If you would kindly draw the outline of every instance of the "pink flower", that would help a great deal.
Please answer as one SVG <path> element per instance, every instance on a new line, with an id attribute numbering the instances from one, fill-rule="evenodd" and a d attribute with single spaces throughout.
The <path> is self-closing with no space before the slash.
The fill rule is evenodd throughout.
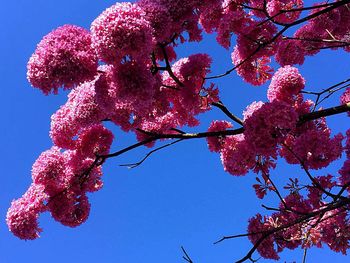
<path id="1" fill-rule="evenodd" d="M 255 245 L 263 236 L 265 231 L 269 231 L 272 227 L 266 222 L 266 218 L 262 218 L 261 214 L 258 214 L 254 217 L 249 219 L 248 229 L 248 233 L 250 234 L 248 237 L 251 242 Z M 274 248 L 274 242 L 273 235 L 270 235 L 264 239 L 257 248 L 257 250 L 261 256 L 265 258 L 278 260 L 280 258 L 277 253 L 277 252 Z"/>
<path id="2" fill-rule="evenodd" d="M 214 30 L 217 29 L 223 14 L 223 9 L 221 1 L 215 1 L 215 3 L 209 7 L 203 8 L 201 10 L 199 21 L 199 22 L 205 31 L 205 32 L 209 33 L 213 33 Z"/>
<path id="3" fill-rule="evenodd" d="M 254 113 L 255 112 L 261 108 L 264 104 L 262 101 L 253 101 L 250 105 L 249 104 L 243 112 L 243 119 L 244 121 L 253 115 Z"/>
<path id="4" fill-rule="evenodd" d="M 171 111 L 174 115 L 179 126 L 187 125 L 192 126 L 197 126 L 199 123 L 195 116 L 206 111 L 210 108 L 208 105 L 203 105 L 203 101 L 209 99 L 201 96 L 201 92 L 214 94 L 212 88 L 203 88 L 203 78 L 210 72 L 209 69 L 211 62 L 211 58 L 206 54 L 195 54 L 185 58 L 181 59 L 172 65 L 172 71 L 181 83 L 183 83 L 183 86 L 179 85 L 169 74 L 167 71 L 163 73 L 163 86 L 175 87 L 173 89 L 169 88 L 163 88 L 162 92 L 168 101 L 173 105 Z"/>
<path id="5" fill-rule="evenodd" d="M 300 15 L 301 11 L 293 11 L 294 9 L 298 9 L 303 7 L 303 1 L 301 0 L 269 0 L 271 1 L 267 1 L 266 10 L 268 12 L 269 16 L 273 17 L 274 21 L 276 21 L 280 23 L 291 23 L 298 19 Z M 285 12 L 281 13 L 282 9 L 284 11 L 291 11 L 289 12 Z"/>
<path id="6" fill-rule="evenodd" d="M 328 34 L 325 30 L 321 31 L 316 31 L 312 23 L 308 23 L 301 27 L 295 32 L 293 37 L 296 38 L 296 45 L 303 48 L 304 54 L 307 55 L 313 55 L 317 54 L 320 50 L 320 48 L 324 47 L 325 43 L 319 40 L 326 39 L 327 39 L 328 35 Z"/>
<path id="7" fill-rule="evenodd" d="M 89 82 L 85 82 L 70 92 L 68 96 L 68 100 L 51 118 L 51 128 L 50 135 L 55 145 L 67 149 L 73 149 L 75 144 L 73 137 L 77 135 L 81 129 L 100 122 L 106 117 L 105 113 L 101 109 L 96 99 L 95 84 L 96 80 Z"/>
<path id="8" fill-rule="evenodd" d="M 38 158 L 33 165 L 32 170 L 32 175 L 33 183 L 39 185 L 43 185 L 45 193 L 52 195 L 63 190 L 67 186 L 66 169 L 67 164 L 64 156 L 61 152 L 59 147 L 53 146 L 52 148 L 42 153 Z"/>
<path id="9" fill-rule="evenodd" d="M 350 88 L 348 87 L 344 92 L 341 97 L 341 103 L 344 104 L 349 103 L 350 101 Z"/>
<path id="10" fill-rule="evenodd" d="M 341 185 L 345 185 L 350 183 L 350 159 L 347 159 L 344 163 L 342 167 L 339 171 L 340 177 L 339 176 L 339 180 L 341 184 Z M 346 188 L 350 193 L 350 186 Z"/>
<path id="11" fill-rule="evenodd" d="M 160 75 L 153 75 L 147 65 L 132 60 L 107 69 L 108 94 L 114 102 L 114 109 L 126 109 L 131 111 L 135 114 L 145 114 L 150 111 L 150 109 L 154 100 L 155 94 L 160 88 Z"/>
<path id="12" fill-rule="evenodd" d="M 149 0 L 141 0 L 137 2 L 139 7 L 143 10 L 145 14 L 145 18 L 153 29 L 153 35 L 158 42 L 161 43 L 164 41 L 168 41 L 171 37 L 172 33 L 171 28 L 172 30 L 172 20 L 170 16 L 168 8 L 163 4 L 159 1 Z"/>
<path id="13" fill-rule="evenodd" d="M 259 108 L 243 121 L 245 130 L 244 133 L 247 143 L 250 144 L 257 155 L 270 156 L 276 156 L 276 147 L 278 143 L 282 142 L 284 138 L 291 130 L 295 129 L 298 116 L 293 107 L 283 102 L 278 101 L 274 101 L 271 103 L 266 103 Z"/>
<path id="14" fill-rule="evenodd" d="M 308 190 L 308 197 L 313 208 L 316 209 L 321 208 L 319 207 L 325 203 L 323 199 L 323 193 L 320 189 L 313 185 L 307 188 Z M 333 180 L 334 176 L 330 174 L 326 175 L 328 176 L 319 176 L 314 178 L 322 188 L 328 191 L 330 191 L 336 184 L 337 183 Z"/>
<path id="15" fill-rule="evenodd" d="M 247 82 L 253 85 L 258 86 L 263 84 L 267 81 L 272 78 L 273 68 L 269 64 L 271 61 L 269 57 L 264 56 L 260 58 L 253 59 L 251 58 L 247 59 L 243 57 L 238 48 L 237 45 L 231 55 L 232 62 L 236 69 L 237 74 L 241 77 Z"/>
<path id="16" fill-rule="evenodd" d="M 108 154 L 114 137 L 112 132 L 104 127 L 100 124 L 96 124 L 84 129 L 83 129 L 79 135 L 77 140 L 76 147 L 77 154 L 81 155 L 83 159 L 88 158 L 95 158 L 96 155 L 101 155 Z"/>
<path id="17" fill-rule="evenodd" d="M 169 62 L 173 62 L 177 57 L 177 55 L 173 46 L 168 45 L 168 46 L 165 47 L 165 51 Z M 154 50 L 154 53 L 157 60 L 165 60 L 164 54 L 162 48 L 158 45 L 157 45 Z"/>
<path id="18" fill-rule="evenodd" d="M 87 197 L 85 194 L 77 196 L 76 194 L 68 190 L 52 198 L 48 203 L 48 207 L 51 214 L 54 219 L 64 225 L 71 227 L 75 227 L 80 225 L 86 221 L 89 215 L 90 209 L 90 205 Z"/>
<path id="19" fill-rule="evenodd" d="M 69 150 L 64 153 L 67 159 L 67 169 L 66 176 L 69 183 L 69 190 L 77 196 L 84 194 L 87 192 L 94 192 L 99 190 L 102 188 L 103 184 L 101 176 L 102 176 L 102 170 L 101 166 L 96 166 L 95 159 L 83 157 L 79 152 Z"/>
<path id="20" fill-rule="evenodd" d="M 333 161 L 340 158 L 343 149 L 341 143 L 344 137 L 340 134 L 337 134 L 334 138 L 330 138 L 330 130 L 325 130 L 309 129 L 304 132 L 296 137 L 289 135 L 284 142 L 285 146 L 281 148 L 280 155 L 285 158 L 288 163 L 292 164 L 296 164 L 302 162 L 306 168 L 315 169 L 319 169 L 327 166 Z"/>
<path id="21" fill-rule="evenodd" d="M 277 49 L 275 56 L 276 61 L 282 66 L 298 64 L 301 65 L 304 63 L 305 57 L 305 51 L 301 44 L 303 42 L 292 39 L 282 39 L 282 40 L 278 42 Z"/>
<path id="22" fill-rule="evenodd" d="M 341 209 L 336 209 L 326 212 L 324 216 L 328 220 L 323 220 L 318 227 L 322 233 L 321 240 L 324 243 L 328 245 L 330 249 L 336 252 L 340 252 L 345 255 L 346 255 L 349 248 L 350 234 L 349 236 L 350 228 L 348 217 L 348 213 L 340 208 Z"/>
<path id="23" fill-rule="evenodd" d="M 340 100 L 342 104 L 345 104 L 350 102 L 350 88 L 348 87 L 344 92 L 341 97 Z M 347 112 L 348 116 L 350 116 L 350 112 L 349 111 Z"/>
<path id="24" fill-rule="evenodd" d="M 6 221 L 10 231 L 15 235 L 21 239 L 30 240 L 38 238 L 39 234 L 42 230 L 38 227 L 38 220 L 39 214 L 45 211 L 45 207 L 44 202 L 47 197 L 44 193 L 44 186 L 40 185 L 32 184 L 24 195 L 20 198 L 16 200 L 12 201 L 11 206 L 8 211 L 6 217 Z"/>
<path id="25" fill-rule="evenodd" d="M 218 137 L 207 137 L 207 141 L 208 145 L 210 151 L 215 152 L 219 152 L 222 148 L 225 138 L 221 136 L 216 136 Z M 224 131 L 225 130 L 233 127 L 233 126 L 230 122 L 224 121 L 213 121 L 208 129 L 208 132 L 220 131 Z"/>
<path id="26" fill-rule="evenodd" d="M 145 18 L 145 13 L 138 5 L 126 2 L 118 3 L 108 8 L 98 17 L 91 23 L 91 28 L 93 47 L 96 48 L 99 58 L 105 62 L 111 64 L 118 64 L 124 56 L 130 56 L 134 58 L 144 59 L 144 58 L 149 56 L 153 48 L 152 29 L 149 23 Z"/>
<path id="27" fill-rule="evenodd" d="M 284 66 L 286 67 L 279 68 L 275 73 L 272 79 L 267 92 L 267 96 L 270 102 L 275 101 L 282 101 L 291 104 L 293 103 L 297 94 L 303 89 L 305 85 L 305 81 L 299 72 L 297 68 L 289 66 Z"/>
<path id="28" fill-rule="evenodd" d="M 51 32 L 42 39 L 35 52 L 31 57 L 27 66 L 27 77 L 30 83 L 35 87 L 41 89 L 43 93 L 47 95 L 51 92 L 56 94 L 59 87 L 63 86 L 67 89 L 75 86 L 82 82 L 93 79 L 97 72 L 97 56 L 91 46 L 91 34 L 86 30 L 77 26 L 71 25 L 64 25 Z"/>
<path id="29" fill-rule="evenodd" d="M 231 38 L 233 34 L 236 34 L 243 33 L 246 29 L 248 23 L 248 26 L 250 21 L 247 15 L 243 10 L 239 9 L 240 10 L 230 11 L 224 12 L 220 21 L 217 27 L 217 35 L 216 39 L 218 43 L 222 46 L 227 49 L 231 46 Z"/>
<path id="30" fill-rule="evenodd" d="M 274 55 L 276 51 L 276 41 L 271 41 L 277 32 L 277 28 L 272 22 L 260 23 L 251 18 L 243 20 L 245 22 L 245 26 L 237 36 L 237 47 L 243 59 L 253 58 L 257 58 L 266 56 L 268 57 Z"/>
<path id="31" fill-rule="evenodd" d="M 256 164 L 255 158 L 256 154 L 255 153 L 245 139 L 243 135 L 239 135 L 235 136 L 228 136 L 225 140 L 221 150 L 221 160 L 224 167 L 224 170 L 235 176 L 241 176 L 246 174 L 251 169 L 253 169 Z"/>

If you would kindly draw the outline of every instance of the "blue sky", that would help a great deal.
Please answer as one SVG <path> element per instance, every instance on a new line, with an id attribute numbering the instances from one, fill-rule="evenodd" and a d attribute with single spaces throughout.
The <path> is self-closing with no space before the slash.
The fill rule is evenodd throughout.
<path id="1" fill-rule="evenodd" d="M 244 255 L 251 245 L 246 238 L 227 241 L 217 245 L 212 244 L 223 235 L 245 233 L 247 225 L 247 220 L 258 211 L 263 212 L 251 186 L 256 175 L 250 174 L 241 178 L 236 178 L 224 172 L 218 155 L 209 152 L 204 140 L 186 141 L 153 155 L 140 167 L 130 170 L 117 165 L 137 161 L 147 153 L 147 149 L 143 148 L 126 154 L 120 158 L 109 160 L 104 167 L 104 188 L 100 191 L 90 195 L 91 213 L 87 222 L 78 228 L 65 227 L 56 222 L 47 213 L 40 216 L 40 225 L 44 229 L 39 240 L 23 241 L 16 238 L 8 231 L 5 221 L 6 212 L 12 199 L 20 197 L 24 193 L 31 182 L 30 172 L 32 164 L 41 152 L 51 147 L 51 141 L 48 135 L 51 116 L 66 99 L 66 93 L 62 92 L 57 96 L 45 96 L 30 86 L 26 79 L 26 64 L 40 39 L 54 28 L 64 24 L 74 24 L 88 28 L 93 19 L 115 1 L 50 0 L 15 1 L 1 1 L 0 45 L 1 107 L 2 117 L 0 143 L 0 159 L 2 170 L 0 190 L 0 262 L 6 263 L 33 262 L 121 262 L 125 263 L 148 262 L 183 262 L 180 246 L 184 246 L 195 263 L 232 262 Z M 349 54 L 339 51 L 326 51 L 313 58 L 307 58 L 301 71 L 307 81 L 308 90 L 316 90 L 349 78 Z M 221 90 L 221 98 L 234 113 L 240 115 L 245 106 L 255 100 L 266 100 L 266 87 L 251 87 L 234 74 L 216 81 Z M 179 56 L 187 56 L 195 52 L 208 52 L 214 58 L 213 73 L 221 73 L 230 67 L 230 53 L 215 44 L 212 36 L 199 46 L 191 44 L 179 47 Z M 308 262 L 344 262 L 345 258 L 326 249 L 313 249 L 308 252 Z M 279 167 L 271 174 L 281 182 L 292 176 L 306 178 L 297 166 L 287 166 L 281 161 Z M 117 150 L 135 141 L 134 136 L 122 133 L 115 128 L 116 139 L 112 149 Z M 329 117 L 329 122 L 334 132 L 343 131 L 349 127 L 348 117 Z M 224 115 L 215 109 L 202 118 L 202 123 L 198 130 L 205 131 L 212 119 L 225 119 Z M 281 253 L 281 262 L 301 262 L 302 250 Z M 339 103 L 336 96 L 324 103 L 325 107 Z M 268 199 L 263 204 L 274 205 L 274 199 Z M 330 172 L 336 172 L 336 164 L 331 167 Z M 322 175 L 325 171 L 317 171 L 316 175 Z"/>

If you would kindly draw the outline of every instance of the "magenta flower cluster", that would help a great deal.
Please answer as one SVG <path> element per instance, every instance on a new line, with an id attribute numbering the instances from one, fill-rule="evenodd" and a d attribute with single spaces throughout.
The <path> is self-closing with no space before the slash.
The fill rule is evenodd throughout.
<path id="1" fill-rule="evenodd" d="M 212 105 L 221 106 L 218 89 L 213 83 L 206 83 L 212 62 L 211 56 L 203 53 L 193 54 L 183 58 L 177 58 L 176 46 L 187 41 L 202 41 L 202 32 L 215 33 L 218 44 L 227 49 L 232 48 L 231 59 L 235 70 L 242 79 L 254 85 L 261 85 L 271 80 L 267 90 L 267 102 L 252 102 L 243 113 L 243 121 L 232 119 L 241 124 L 243 133 L 236 135 L 207 136 L 207 142 L 210 151 L 219 153 L 225 171 L 236 176 L 242 176 L 252 171 L 263 176 L 253 186 L 258 198 L 263 198 L 269 191 L 277 191 L 269 178 L 269 172 L 276 167 L 277 159 L 282 157 L 288 164 L 298 164 L 307 172 L 311 169 L 320 169 L 328 166 L 345 152 L 346 158 L 337 178 L 331 175 L 316 177 L 313 183 L 328 191 L 339 185 L 350 193 L 350 129 L 345 136 L 341 134 L 332 135 L 324 118 L 303 122 L 301 117 L 315 110 L 313 102 L 305 99 L 302 94 L 306 82 L 295 65 L 303 65 L 306 56 L 314 55 L 324 48 L 342 48 L 349 53 L 349 45 L 338 45 L 349 40 L 350 18 L 348 7 L 344 5 L 316 17 L 327 5 L 310 9 L 311 19 L 300 26 L 292 36 L 285 36 L 280 29 L 291 23 L 299 24 L 300 11 L 304 4 L 302 0 L 189 0 L 140 0 L 134 3 L 124 2 L 115 4 L 104 11 L 91 23 L 90 31 L 74 25 L 65 25 L 54 30 L 42 39 L 28 63 L 27 77 L 32 86 L 41 90 L 44 94 L 57 93 L 59 88 L 70 89 L 67 101 L 51 117 L 50 136 L 54 145 L 38 157 L 32 168 L 32 184 L 22 197 L 12 202 L 6 218 L 10 231 L 22 239 L 37 239 L 41 230 L 38 223 L 39 214 L 49 212 L 55 220 L 67 226 L 76 227 L 87 220 L 90 210 L 88 193 L 98 191 L 102 186 L 102 165 L 108 156 L 114 136 L 111 131 L 104 127 L 104 122 L 113 123 L 126 132 L 134 132 L 139 143 L 152 148 L 156 135 L 165 134 L 169 137 L 181 134 L 181 127 L 194 127 L 200 124 L 198 115 L 210 110 Z M 278 253 L 286 248 L 293 249 L 299 246 L 306 248 L 326 244 L 333 250 L 345 253 L 349 246 L 349 225 L 346 212 L 340 209 L 328 210 L 324 214 L 327 218 L 313 227 L 314 221 L 296 222 L 301 214 L 313 213 L 328 204 L 317 187 L 306 187 L 306 195 L 300 194 L 297 188 L 297 180 L 291 180 L 291 185 L 285 186 L 292 192 L 281 200 L 280 210 L 270 216 L 257 215 L 250 219 L 248 228 L 249 238 L 253 244 L 259 243 L 265 232 L 270 233 L 256 249 L 264 258 L 279 259 Z M 209 134 L 232 131 L 233 124 L 227 121 L 214 120 L 208 130 Z M 348 87 L 340 98 L 342 104 L 350 103 L 350 90 Z M 272 64 L 273 59 L 282 66 L 275 71 Z M 281 231 L 272 232 L 285 224 L 292 226 Z M 231 41 L 234 34 L 236 41 L 234 47 Z"/>
<path id="2" fill-rule="evenodd" d="M 38 237 L 41 230 L 38 225 L 38 218 L 40 213 L 49 211 L 54 219 L 65 225 L 73 227 L 80 225 L 88 218 L 90 207 L 86 193 L 99 190 L 103 184 L 101 178 L 102 173 L 100 168 L 94 168 L 90 171 L 96 155 L 104 154 L 108 153 L 113 139 L 113 134 L 99 123 L 82 130 L 75 142 L 75 149 L 63 151 L 60 147 L 54 146 L 40 155 L 33 165 L 32 170 L 32 177 L 33 183 L 22 197 L 12 202 L 10 209 L 8 211 L 6 220 L 10 230 L 17 236 L 22 239 L 34 239 Z"/>
<path id="3" fill-rule="evenodd" d="M 91 36 L 88 30 L 72 25 L 65 25 L 53 31 L 44 37 L 38 45 L 36 50 L 29 60 L 28 65 L 27 77 L 30 83 L 35 87 L 41 89 L 43 93 L 47 95 L 51 92 L 57 94 L 58 88 L 63 87 L 67 89 L 71 89 L 80 83 L 94 78 L 97 71 L 98 60 L 95 52 L 91 45 Z"/>

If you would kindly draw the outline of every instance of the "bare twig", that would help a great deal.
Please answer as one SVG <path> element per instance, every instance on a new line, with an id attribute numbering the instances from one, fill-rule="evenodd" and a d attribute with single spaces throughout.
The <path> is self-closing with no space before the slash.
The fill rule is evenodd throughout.
<path id="1" fill-rule="evenodd" d="M 304 248 L 303 255 L 302 263 L 306 263 L 306 262 L 307 248 Z"/>
<path id="2" fill-rule="evenodd" d="M 118 166 L 125 166 L 131 169 L 136 167 L 140 165 L 153 154 L 153 153 L 170 146 L 175 144 L 183 140 L 184 139 L 179 139 L 172 142 L 159 147 L 155 149 L 154 149 L 148 153 L 147 154 L 146 156 L 139 161 L 135 163 L 129 164 L 122 164 Z"/>
<path id="3" fill-rule="evenodd" d="M 192 259 L 190 257 L 182 245 L 181 248 L 181 249 L 184 254 L 183 259 L 187 261 L 189 263 L 193 263 Z"/>

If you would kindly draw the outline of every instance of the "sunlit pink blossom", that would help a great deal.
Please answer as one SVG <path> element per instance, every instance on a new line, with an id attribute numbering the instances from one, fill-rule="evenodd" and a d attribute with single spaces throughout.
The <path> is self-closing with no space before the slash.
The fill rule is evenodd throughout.
<path id="1" fill-rule="evenodd" d="M 91 29 L 93 46 L 95 48 L 100 59 L 107 63 L 119 63 L 124 56 L 130 56 L 134 58 L 141 58 L 148 57 L 153 47 L 152 33 L 152 29 L 149 23 L 145 18 L 145 12 L 136 4 L 126 2 L 118 3 L 108 8 L 93 21 L 91 25 Z"/>
<path id="2" fill-rule="evenodd" d="M 207 141 L 208 145 L 210 151 L 215 152 L 219 152 L 222 148 L 224 141 L 225 138 L 221 136 L 216 136 L 218 137 L 207 137 Z M 208 132 L 220 131 L 224 131 L 225 130 L 233 127 L 233 126 L 230 122 L 224 121 L 213 121 L 208 129 Z"/>
<path id="3" fill-rule="evenodd" d="M 305 85 L 305 81 L 299 72 L 297 68 L 289 66 L 284 66 L 286 67 L 279 68 L 275 73 L 272 79 L 267 92 L 267 96 L 270 102 L 275 101 L 281 101 L 292 104 L 295 100 L 295 96 L 303 89 Z"/>
<path id="4" fill-rule="evenodd" d="M 88 80 L 92 79 L 97 72 L 97 56 L 91 46 L 91 37 L 89 32 L 85 29 L 72 25 L 64 25 L 54 30 L 44 37 L 38 45 L 35 52 L 31 57 L 27 66 L 27 77 L 29 81 L 33 86 L 42 90 L 46 95 L 52 92 L 56 94 L 59 87 L 72 88 L 82 82 Z"/>
<path id="5" fill-rule="evenodd" d="M 40 213 L 45 211 L 45 207 L 44 202 L 47 197 L 44 193 L 44 186 L 40 185 L 32 184 L 24 195 L 20 198 L 16 200 L 12 201 L 11 206 L 8 211 L 6 217 L 6 221 L 10 231 L 15 235 L 21 239 L 29 240 L 38 238 L 39 234 L 42 230 L 38 225 L 38 218 Z"/>

